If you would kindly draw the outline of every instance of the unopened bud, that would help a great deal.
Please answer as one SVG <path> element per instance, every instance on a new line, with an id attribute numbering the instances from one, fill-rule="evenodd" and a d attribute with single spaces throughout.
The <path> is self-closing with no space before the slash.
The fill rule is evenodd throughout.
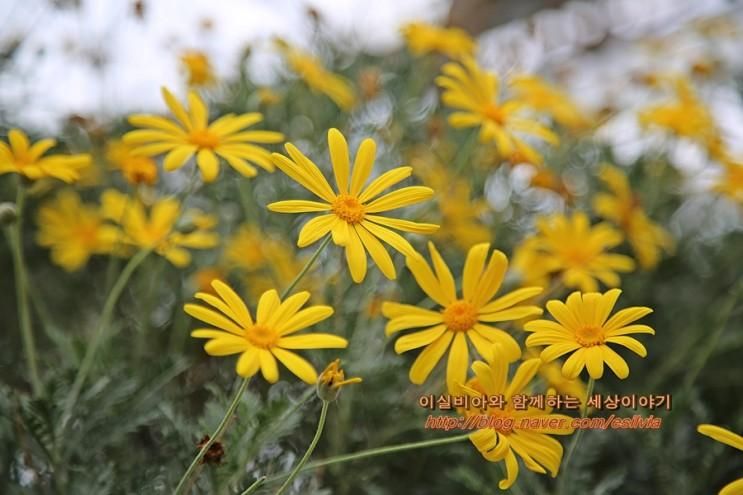
<path id="1" fill-rule="evenodd" d="M 9 226 L 15 223 L 17 219 L 17 210 L 15 204 L 8 202 L 0 203 L 0 226 Z"/>
<path id="2" fill-rule="evenodd" d="M 357 377 L 353 378 L 345 379 L 344 371 L 340 367 L 340 359 L 336 359 L 328 365 L 318 378 L 317 387 L 317 393 L 320 399 L 324 401 L 331 402 L 336 400 L 342 387 L 351 384 L 359 383 L 363 380 Z"/>

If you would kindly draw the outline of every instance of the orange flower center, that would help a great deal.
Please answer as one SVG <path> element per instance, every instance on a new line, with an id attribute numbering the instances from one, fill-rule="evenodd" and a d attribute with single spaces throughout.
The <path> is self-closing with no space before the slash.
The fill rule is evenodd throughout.
<path id="1" fill-rule="evenodd" d="M 585 347 L 590 347 L 603 344 L 605 339 L 603 327 L 599 326 L 583 326 L 575 329 L 575 338 L 578 343 Z"/>
<path id="2" fill-rule="evenodd" d="M 572 245 L 569 249 L 565 249 L 562 254 L 565 261 L 569 266 L 578 267 L 585 267 L 594 259 L 596 255 L 593 250 L 582 245 Z"/>
<path id="3" fill-rule="evenodd" d="M 260 348 L 267 349 L 273 347 L 278 339 L 278 336 L 274 330 L 268 327 L 261 325 L 255 325 L 246 329 L 246 337 L 249 342 L 255 346 Z"/>
<path id="4" fill-rule="evenodd" d="M 478 321 L 476 308 L 469 302 L 462 300 L 458 300 L 447 307 L 443 312 L 443 320 L 448 329 L 454 331 L 467 331 L 473 328 Z"/>
<path id="5" fill-rule="evenodd" d="M 204 148 L 213 149 L 219 145 L 219 136 L 211 132 L 207 129 L 199 129 L 191 131 L 188 137 L 188 141 L 192 144 L 200 148 Z"/>
<path id="6" fill-rule="evenodd" d="M 489 103 L 483 108 L 482 112 L 485 117 L 497 123 L 503 125 L 506 119 L 506 116 L 502 110 L 497 104 L 493 103 Z"/>
<path id="7" fill-rule="evenodd" d="M 356 197 L 342 194 L 337 196 L 332 205 L 332 210 L 335 215 L 344 221 L 350 224 L 356 224 L 361 222 L 364 218 L 365 212 L 365 208 Z"/>

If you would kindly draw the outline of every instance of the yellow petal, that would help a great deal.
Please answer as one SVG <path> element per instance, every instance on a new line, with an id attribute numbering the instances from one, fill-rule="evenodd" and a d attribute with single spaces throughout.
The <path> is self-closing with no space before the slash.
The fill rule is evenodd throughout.
<path id="1" fill-rule="evenodd" d="M 219 166 L 218 159 L 212 151 L 207 149 L 201 149 L 197 155 L 197 163 L 202 175 L 204 182 L 213 182 L 217 177 L 219 170 Z"/>
<path id="2" fill-rule="evenodd" d="M 411 186 L 396 190 L 381 197 L 373 201 L 366 206 L 367 213 L 374 213 L 386 211 L 407 206 L 427 200 L 433 195 L 433 190 L 424 186 Z"/>
<path id="3" fill-rule="evenodd" d="M 298 312 L 288 320 L 286 322 L 278 324 L 277 327 L 279 334 L 283 335 L 287 335 L 301 329 L 306 328 L 326 319 L 332 315 L 334 311 L 332 307 L 326 306 L 312 306 Z"/>
<path id="4" fill-rule="evenodd" d="M 281 337 L 276 344 L 280 347 L 288 349 L 316 349 L 345 348 L 349 345 L 346 339 L 336 335 L 324 333 L 310 333 L 312 334 L 297 335 Z"/>
<path id="5" fill-rule="evenodd" d="M 197 149 L 195 146 L 178 146 L 168 153 L 165 158 L 163 165 L 166 171 L 173 171 L 183 166 L 193 155 Z"/>
<path id="6" fill-rule="evenodd" d="M 357 232 L 354 228 L 349 228 L 347 233 L 349 233 L 345 248 L 345 252 L 348 266 L 351 273 L 352 278 L 355 283 L 360 283 L 364 280 L 367 270 L 367 260 L 365 251 Z"/>
<path id="7" fill-rule="evenodd" d="M 360 202 L 365 203 L 378 195 L 382 192 L 410 176 L 412 173 L 412 167 L 398 167 L 384 173 L 369 184 L 359 196 L 358 198 Z"/>
<path id="8" fill-rule="evenodd" d="M 394 347 L 395 352 L 399 354 L 430 344 L 441 336 L 446 330 L 446 325 L 438 325 L 428 329 L 417 331 L 401 337 L 396 340 Z"/>
<path id="9" fill-rule="evenodd" d="M 237 322 L 247 327 L 253 324 L 252 318 L 247 307 L 243 301 L 234 290 L 222 281 L 216 279 L 211 282 L 212 287 L 229 306 L 235 316 Z"/>
<path id="10" fill-rule="evenodd" d="M 241 354 L 236 364 L 236 370 L 238 375 L 244 377 L 249 377 L 255 375 L 260 367 L 259 349 L 251 346 Z"/>
<path id="11" fill-rule="evenodd" d="M 443 290 L 440 283 L 431 270 L 422 255 L 415 253 L 415 255 L 406 257 L 406 264 L 413 275 L 420 288 L 433 300 L 442 306 L 447 306 L 454 301 Z"/>
<path id="12" fill-rule="evenodd" d="M 460 384 L 464 384 L 466 380 L 467 370 L 469 366 L 469 355 L 466 337 L 463 332 L 457 332 L 455 336 L 450 350 L 447 368 L 446 378 L 448 391 L 451 392 L 457 390 Z"/>
<path id="13" fill-rule="evenodd" d="M 337 218 L 334 214 L 325 214 L 312 219 L 303 226 L 300 232 L 297 243 L 298 247 L 305 247 L 315 242 L 329 233 Z"/>
<path id="14" fill-rule="evenodd" d="M 260 368 L 265 379 L 270 383 L 275 383 L 278 379 L 279 376 L 277 363 L 273 355 L 268 350 L 260 349 L 259 354 Z"/>
<path id="15" fill-rule="evenodd" d="M 314 385 L 317 381 L 317 373 L 313 366 L 308 361 L 296 354 L 279 348 L 273 348 L 271 351 L 274 356 L 295 375 L 307 384 Z"/>
<path id="16" fill-rule="evenodd" d="M 433 369 L 446 351 L 453 338 L 453 332 L 445 332 L 443 335 L 430 344 L 421 352 L 412 365 L 409 373 L 409 377 L 412 383 L 420 385 L 425 381 Z"/>
<path id="17" fill-rule="evenodd" d="M 378 239 L 369 233 L 363 226 L 359 224 L 354 227 L 364 247 L 369 253 L 375 263 L 386 277 L 391 280 L 396 279 L 396 271 L 390 255 Z"/>
<path id="18" fill-rule="evenodd" d="M 364 184 L 367 180 L 372 170 L 376 152 L 376 144 L 372 138 L 367 138 L 362 141 L 359 147 L 355 158 L 351 180 L 350 193 L 353 196 L 358 196 Z"/>
<path id="19" fill-rule="evenodd" d="M 343 194 L 348 194 L 348 185 L 350 169 L 350 162 L 348 145 L 343 135 L 338 129 L 333 128 L 328 131 L 328 143 L 332 166 L 339 192 Z"/>

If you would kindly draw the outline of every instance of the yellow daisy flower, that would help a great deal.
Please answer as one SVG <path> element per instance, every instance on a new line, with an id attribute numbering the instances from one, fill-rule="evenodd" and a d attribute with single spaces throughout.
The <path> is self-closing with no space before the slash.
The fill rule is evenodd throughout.
<path id="1" fill-rule="evenodd" d="M 468 33 L 460 28 L 444 28 L 420 22 L 408 23 L 401 29 L 409 49 L 413 54 L 418 56 L 430 53 L 440 53 L 452 58 L 461 58 L 474 55 L 476 48 L 476 43 Z"/>
<path id="2" fill-rule="evenodd" d="M 738 435 L 724 428 L 709 424 L 702 424 L 697 427 L 698 432 L 719 442 L 737 449 L 743 451 L 743 436 Z M 720 490 L 719 495 L 739 495 L 743 494 L 743 477 L 726 485 Z"/>
<path id="3" fill-rule="evenodd" d="M 600 170 L 599 176 L 612 193 L 597 193 L 593 200 L 593 207 L 598 215 L 615 223 L 623 230 L 630 244 L 641 267 L 645 269 L 651 269 L 657 265 L 662 251 L 671 252 L 674 247 L 674 240 L 667 231 L 648 218 L 639 201 L 638 197 L 632 192 L 627 177 L 617 168 L 606 165 Z"/>
<path id="4" fill-rule="evenodd" d="M 367 269 L 366 250 L 387 279 L 396 279 L 396 274 L 392 259 L 380 240 L 407 256 L 415 252 L 412 246 L 401 236 L 388 228 L 422 234 L 430 234 L 439 229 L 437 225 L 419 223 L 377 215 L 383 212 L 422 202 L 433 195 L 433 190 L 427 187 L 417 186 L 405 187 L 381 196 L 382 192 L 410 176 L 412 172 L 412 167 L 398 167 L 384 173 L 375 179 L 364 188 L 372 170 L 376 149 L 376 143 L 368 137 L 360 145 L 351 171 L 348 144 L 338 129 L 330 129 L 328 133 L 330 156 L 338 192 L 333 190 L 318 167 L 291 143 L 285 145 L 290 158 L 277 153 L 272 154 L 276 166 L 323 201 L 289 200 L 268 204 L 268 210 L 283 213 L 328 212 L 307 222 L 300 232 L 297 244 L 301 247 L 308 246 L 331 232 L 334 244 L 344 247 L 348 266 L 354 281 L 358 283 L 364 280 Z"/>
<path id="5" fill-rule="evenodd" d="M 591 226 L 587 215 L 582 212 L 576 212 L 570 217 L 560 214 L 537 219 L 538 232 L 529 246 L 534 250 L 534 259 L 542 270 L 550 274 L 559 274 L 561 280 L 567 287 L 578 288 L 585 292 L 597 291 L 598 287 L 597 280 L 610 287 L 617 287 L 620 283 L 618 272 L 628 272 L 634 269 L 634 262 L 630 257 L 606 252 L 611 248 L 620 244 L 623 239 L 621 233 L 606 223 Z"/>
<path id="6" fill-rule="evenodd" d="M 347 112 L 356 104 L 356 97 L 353 87 L 349 81 L 342 77 L 327 70 L 317 58 L 288 44 L 285 40 L 277 39 L 276 45 L 290 67 L 312 90 L 326 95 L 339 107 Z"/>
<path id="7" fill-rule="evenodd" d="M 59 193 L 53 200 L 45 202 L 39 209 L 37 215 L 38 230 L 36 239 L 38 244 L 51 250 L 51 258 L 53 262 L 69 272 L 75 271 L 84 266 L 92 255 L 111 253 L 119 239 L 120 231 L 112 225 L 106 223 L 105 219 L 97 207 L 84 204 L 78 194 L 70 189 Z"/>
<path id="8" fill-rule="evenodd" d="M 326 319 L 334 313 L 330 306 L 313 306 L 301 309 L 310 297 L 310 292 L 300 292 L 287 298 L 282 302 L 275 290 L 267 291 L 260 297 L 254 320 L 242 299 L 229 286 L 216 279 L 211 285 L 218 295 L 200 292 L 194 296 L 211 307 L 195 304 L 187 304 L 183 307 L 187 314 L 210 325 L 211 328 L 196 329 L 191 333 L 192 337 L 209 339 L 204 348 L 207 353 L 213 356 L 240 354 L 236 367 L 237 374 L 243 377 L 253 376 L 260 369 L 265 379 L 274 384 L 279 378 L 277 359 L 300 379 L 309 384 L 315 384 L 318 378 L 316 370 L 308 361 L 288 350 L 305 349 L 344 348 L 348 345 L 347 340 L 336 335 L 317 333 L 297 335 L 292 334 Z"/>
<path id="9" fill-rule="evenodd" d="M 278 143 L 283 141 L 284 137 L 280 132 L 258 130 L 248 131 L 242 130 L 261 121 L 262 115 L 256 112 L 238 115 L 227 114 L 209 123 L 207 106 L 197 93 L 190 91 L 188 95 L 188 111 L 166 88 L 162 88 L 162 94 L 176 121 L 153 115 L 139 114 L 130 116 L 128 120 L 133 126 L 143 128 L 126 133 L 123 137 L 124 142 L 134 146 L 134 153 L 145 156 L 154 156 L 167 152 L 164 162 L 164 169 L 170 172 L 181 167 L 196 154 L 196 162 L 206 183 L 214 181 L 219 172 L 219 156 L 242 175 L 253 178 L 257 173 L 251 162 L 270 172 L 274 170 L 269 151 L 255 144 Z"/>
<path id="10" fill-rule="evenodd" d="M 659 83 L 666 83 L 672 86 L 676 97 L 675 101 L 648 107 L 639 113 L 640 124 L 646 127 L 658 127 L 666 130 L 678 136 L 694 140 L 705 146 L 714 146 L 719 140 L 720 132 L 712 115 L 705 104 L 698 97 L 690 81 L 682 76 L 657 76 Z"/>
<path id="11" fill-rule="evenodd" d="M 470 249 L 465 262 L 462 279 L 462 297 L 458 297 L 454 277 L 432 242 L 428 242 L 433 265 L 433 271 L 422 255 L 416 253 L 407 257 L 407 265 L 419 286 L 441 308 L 434 310 L 392 302 L 384 302 L 382 309 L 384 316 L 390 319 L 385 328 L 386 335 L 413 328 L 427 327 L 399 338 L 395 343 L 395 350 L 398 354 L 414 349 L 425 347 L 418 356 L 410 369 L 409 376 L 412 383 L 422 384 L 451 345 L 447 366 L 447 386 L 450 391 L 456 390 L 456 385 L 464 383 L 469 362 L 468 342 L 472 344 L 480 356 L 489 360 L 492 343 L 500 343 L 509 362 L 521 357 L 521 349 L 516 340 L 504 330 L 490 324 L 509 321 L 542 314 L 542 308 L 517 304 L 542 292 L 541 287 L 529 287 L 520 289 L 495 298 L 508 266 L 508 260 L 502 252 L 494 250 L 488 262 L 489 243 L 478 244 Z"/>
<path id="12" fill-rule="evenodd" d="M 108 143 L 106 151 L 106 158 L 116 169 L 120 170 L 127 182 L 134 185 L 145 184 L 152 185 L 157 181 L 158 175 L 157 166 L 154 160 L 150 157 L 140 155 L 133 153 L 134 147 L 119 140 L 115 140 Z"/>
<path id="13" fill-rule="evenodd" d="M 192 225 L 188 232 L 177 231 L 177 223 L 181 215 L 181 204 L 174 198 L 160 199 L 153 204 L 148 213 L 140 200 L 127 196 L 115 190 L 109 189 L 102 194 L 102 210 L 105 217 L 119 224 L 123 233 L 121 240 L 123 245 L 137 247 L 141 249 L 151 249 L 178 267 L 188 266 L 191 260 L 191 255 L 187 249 L 206 249 L 215 247 L 219 240 L 217 233 Z M 188 210 L 187 215 L 194 212 Z"/>
<path id="14" fill-rule="evenodd" d="M 216 80 L 214 71 L 208 56 L 203 52 L 196 50 L 190 50 L 183 53 L 180 57 L 180 61 L 187 72 L 188 80 L 188 85 L 192 87 L 200 87 L 213 85 Z"/>
<path id="15" fill-rule="evenodd" d="M 8 133 L 8 143 L 0 141 L 0 175 L 11 173 L 19 174 L 30 180 L 36 180 L 49 177 L 58 179 L 68 183 L 72 183 L 80 179 L 82 170 L 89 166 L 91 159 L 90 154 L 62 155 L 58 154 L 43 156 L 47 151 L 56 145 L 56 141 L 52 139 L 42 139 L 32 145 L 24 132 L 18 129 L 11 129 Z"/>
<path id="16" fill-rule="evenodd" d="M 492 237 L 489 229 L 480 218 L 489 211 L 488 202 L 481 198 L 472 198 L 471 186 L 469 182 L 453 175 L 443 166 L 437 163 L 432 164 L 425 159 L 414 159 L 412 165 L 425 184 L 437 192 L 436 198 L 441 217 L 441 227 L 435 234 L 438 240 L 447 244 L 453 244 L 463 250 L 467 250 L 475 244 L 489 241 Z"/>
<path id="17" fill-rule="evenodd" d="M 600 379 L 603 375 L 605 362 L 619 379 L 625 379 L 629 374 L 629 368 L 625 360 L 607 344 L 617 344 L 625 347 L 642 357 L 648 355 L 645 347 L 636 339 L 627 335 L 640 333 L 655 334 L 650 326 L 632 323 L 653 311 L 647 307 L 632 307 L 621 310 L 609 317 L 622 290 L 612 289 L 602 294 L 594 292 L 583 294 L 577 291 L 571 294 L 564 303 L 558 300 L 547 301 L 547 309 L 556 321 L 544 320 L 534 320 L 526 323 L 523 328 L 529 332 L 533 332 L 526 340 L 526 346 L 547 346 L 539 355 L 544 362 L 550 362 L 567 353 L 572 353 L 562 366 L 563 376 L 572 379 L 577 378 L 585 366 L 591 379 Z"/>
<path id="18" fill-rule="evenodd" d="M 470 440 L 485 459 L 491 462 L 505 461 L 507 477 L 499 482 L 499 489 L 505 490 L 511 487 L 517 479 L 519 469 L 517 456 L 521 458 L 527 468 L 532 471 L 544 474 L 548 472 L 553 478 L 557 476 L 562 459 L 563 451 L 562 445 L 549 435 L 565 435 L 573 433 L 573 429 L 569 427 L 572 418 L 561 414 L 552 414 L 550 409 L 542 409 L 531 407 L 521 410 L 515 409 L 511 399 L 514 395 L 527 393 L 529 385 L 543 363 L 540 359 L 530 359 L 519 365 L 510 382 L 508 381 L 509 362 L 507 354 L 500 344 L 495 344 L 492 351 L 493 359 L 488 363 L 481 361 L 473 362 L 472 369 L 475 375 L 462 389 L 467 395 L 474 397 L 503 395 L 505 402 L 503 408 L 489 408 L 484 412 L 478 408 L 468 408 L 459 413 L 467 418 L 488 416 L 493 423 L 503 425 L 499 428 L 494 426 L 477 430 L 469 436 Z M 564 423 L 565 427 L 551 428 L 546 426 L 553 419 L 555 424 Z M 522 422 L 534 422 L 525 428 Z"/>
<path id="19" fill-rule="evenodd" d="M 581 130 L 586 128 L 590 125 L 590 121 L 569 95 L 537 76 L 531 75 L 521 75 L 510 78 L 509 85 L 519 99 L 527 103 L 530 107 L 548 114 L 559 124 L 569 129 L 576 130 Z"/>
<path id="20" fill-rule="evenodd" d="M 483 69 L 470 57 L 461 62 L 449 62 L 442 67 L 443 75 L 436 77 L 436 83 L 443 89 L 442 100 L 445 105 L 460 110 L 451 114 L 448 119 L 451 126 L 457 128 L 481 127 L 479 137 L 482 142 L 493 141 L 497 144 L 499 152 L 506 158 L 516 149 L 524 149 L 531 153 L 536 153 L 531 147 L 519 138 L 516 134 L 527 134 L 554 145 L 558 144 L 558 138 L 554 132 L 538 122 L 522 116 L 523 112 L 529 108 L 524 101 L 514 100 L 499 101 L 499 81 L 496 75 Z"/>

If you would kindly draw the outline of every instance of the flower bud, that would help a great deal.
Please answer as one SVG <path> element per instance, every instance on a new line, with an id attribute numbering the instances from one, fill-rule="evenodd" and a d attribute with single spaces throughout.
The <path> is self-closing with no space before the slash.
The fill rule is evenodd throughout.
<path id="1" fill-rule="evenodd" d="M 340 359 L 336 359 L 328 365 L 318 378 L 317 387 L 317 393 L 320 399 L 324 401 L 331 402 L 336 400 L 343 386 L 351 384 L 359 383 L 363 380 L 357 377 L 345 379 L 344 371 L 340 368 Z"/>
<path id="2" fill-rule="evenodd" d="M 15 204 L 7 202 L 2 202 L 4 203 L 0 203 L 0 226 L 9 226 L 15 223 L 17 219 L 17 210 Z"/>

